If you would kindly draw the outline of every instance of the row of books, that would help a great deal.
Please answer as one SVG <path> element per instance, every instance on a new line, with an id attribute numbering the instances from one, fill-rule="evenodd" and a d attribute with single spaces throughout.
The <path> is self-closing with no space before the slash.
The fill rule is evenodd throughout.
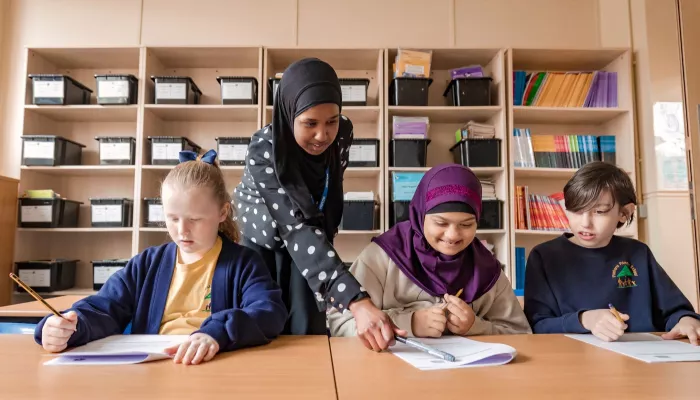
<path id="1" fill-rule="evenodd" d="M 616 137 L 612 135 L 532 135 L 529 128 L 515 128 L 513 132 L 514 154 L 514 167 L 531 168 L 579 168 L 590 162 L 597 161 L 602 161 L 616 164 Z"/>
<path id="2" fill-rule="evenodd" d="M 558 193 L 551 195 L 530 194 L 528 186 L 516 186 L 516 202 L 515 207 L 516 211 L 515 220 L 515 229 L 522 230 L 553 231 L 569 231 L 569 227 L 568 220 L 564 211 L 563 201 L 563 193 Z"/>
<path id="3" fill-rule="evenodd" d="M 617 73 L 604 71 L 581 72 L 577 71 L 571 72 L 548 72 L 544 71 L 530 72 L 520 70 L 514 72 L 514 106 L 564 107 L 596 107 L 611 108 L 618 107 L 618 96 Z"/>

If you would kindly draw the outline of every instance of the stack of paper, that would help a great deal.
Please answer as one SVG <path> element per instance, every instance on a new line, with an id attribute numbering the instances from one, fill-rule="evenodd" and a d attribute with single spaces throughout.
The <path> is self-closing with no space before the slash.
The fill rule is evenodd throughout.
<path id="1" fill-rule="evenodd" d="M 645 333 L 629 333 L 624 335 L 614 342 L 605 342 L 590 334 L 575 334 L 565 335 L 571 338 L 608 350 L 649 363 L 675 362 L 692 361 L 700 361 L 700 347 L 694 346 L 684 342 L 672 340 L 665 340 L 656 335 Z"/>
<path id="2" fill-rule="evenodd" d="M 370 191 L 366 192 L 346 192 L 344 195 L 344 200 L 351 201 L 374 201 L 375 197 L 374 192 Z"/>
<path id="3" fill-rule="evenodd" d="M 496 194 L 495 184 L 493 181 L 487 180 L 481 180 L 482 194 L 482 201 L 485 200 L 495 200 L 497 199 Z"/>
<path id="4" fill-rule="evenodd" d="M 508 345 L 493 343 L 487 343 L 476 341 L 462 337 L 444 337 L 436 339 L 421 339 L 420 342 L 435 349 L 451 354 L 456 357 L 456 362 L 449 362 L 405 344 L 399 343 L 389 349 L 390 352 L 408 363 L 421 370 L 432 370 L 499 365 L 505 364 L 513 360 L 517 353 L 515 349 Z"/>
<path id="5" fill-rule="evenodd" d="M 62 353 L 57 357 L 45 363 L 45 365 L 111 365 L 134 364 L 170 358 L 164 351 L 168 347 L 182 343 L 188 339 L 189 335 L 114 335 L 87 344 Z"/>
<path id="6" fill-rule="evenodd" d="M 460 129 L 456 131 L 456 142 L 460 142 L 464 139 L 491 139 L 495 138 L 496 133 L 495 126 L 487 124 L 477 123 L 473 121 L 470 121 Z"/>
<path id="7" fill-rule="evenodd" d="M 396 139 L 424 139 L 428 137 L 429 123 L 429 117 L 408 117 L 394 116 L 392 121 L 393 133 L 393 137 Z"/>

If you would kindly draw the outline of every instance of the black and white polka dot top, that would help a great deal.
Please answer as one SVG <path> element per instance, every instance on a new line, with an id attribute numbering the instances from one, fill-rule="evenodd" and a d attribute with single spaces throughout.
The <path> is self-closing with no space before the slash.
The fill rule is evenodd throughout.
<path id="1" fill-rule="evenodd" d="M 236 221 L 240 228 L 242 236 L 262 247 L 271 250 L 288 252 L 316 295 L 320 310 L 325 310 L 328 305 L 344 313 L 350 302 L 366 295 L 365 291 L 347 269 L 333 247 L 322 228 L 304 220 L 278 181 L 273 160 L 272 129 L 270 124 L 254 134 L 251 140 L 246 157 L 246 164 L 242 181 L 235 189 L 233 195 L 233 204 L 236 209 Z M 348 165 L 349 149 L 352 142 L 352 129 L 348 137 L 339 137 L 333 145 L 341 146 L 340 153 L 341 165 L 343 172 Z M 343 123 L 351 123 L 348 119 Z"/>

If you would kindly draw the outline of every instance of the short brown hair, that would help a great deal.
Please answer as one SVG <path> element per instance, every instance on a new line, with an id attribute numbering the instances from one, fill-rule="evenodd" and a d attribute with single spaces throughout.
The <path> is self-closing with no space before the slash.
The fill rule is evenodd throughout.
<path id="1" fill-rule="evenodd" d="M 623 170 L 612 164 L 605 162 L 591 162 L 579 169 L 564 187 L 564 196 L 566 209 L 573 212 L 579 212 L 589 209 L 594 206 L 601 193 L 608 191 L 612 197 L 613 205 L 617 204 L 621 207 L 631 203 L 637 205 L 636 193 L 632 182 L 627 173 Z M 635 217 L 633 211 L 626 224 L 630 225 Z M 618 223 L 618 228 L 622 227 L 624 223 Z"/>
<path id="2" fill-rule="evenodd" d="M 183 162 L 175 166 L 167 175 L 162 184 L 176 184 L 186 188 L 197 187 L 207 187 L 211 189 L 220 206 L 229 203 L 229 210 L 227 218 L 219 224 L 219 231 L 227 238 L 235 243 L 239 243 L 239 231 L 234 219 L 234 208 L 231 203 L 232 203 L 231 195 L 227 191 L 223 174 L 216 161 L 212 164 L 202 161 L 200 154 L 196 160 Z"/>

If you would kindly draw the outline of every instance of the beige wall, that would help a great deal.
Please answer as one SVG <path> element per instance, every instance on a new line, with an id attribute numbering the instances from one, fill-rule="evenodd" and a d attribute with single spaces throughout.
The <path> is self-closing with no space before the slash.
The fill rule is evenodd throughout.
<path id="1" fill-rule="evenodd" d="M 690 196 L 688 190 L 668 190 L 664 188 L 662 175 L 657 172 L 661 161 L 656 149 L 658 140 L 654 124 L 659 122 L 659 117 L 654 115 L 653 108 L 656 103 L 665 102 L 684 104 L 683 81 L 676 0 L 630 0 L 634 50 L 636 55 L 637 116 L 643 200 L 649 216 L 640 225 L 644 233 L 644 239 L 651 247 L 658 261 L 696 307 L 700 308 L 698 293 L 698 273 L 694 250 L 694 235 L 691 217 Z M 686 128 L 694 122 L 684 124 Z"/>
<path id="2" fill-rule="evenodd" d="M 575 48 L 631 47 L 634 36 L 637 66 L 639 133 L 642 143 L 642 174 L 645 200 L 649 202 L 650 216 L 642 225 L 646 230 L 646 241 L 677 282 L 687 282 L 684 292 L 697 304 L 697 294 L 691 287 L 698 280 L 690 265 L 694 265 L 690 228 L 687 193 L 675 193 L 673 198 L 654 189 L 653 154 L 653 120 L 650 114 L 653 102 L 660 99 L 679 98 L 679 79 L 662 80 L 659 74 L 678 70 L 674 63 L 666 64 L 663 60 L 677 61 L 677 44 L 673 43 L 671 0 L 433 0 L 430 7 L 418 0 L 101 0 L 0 0 L 5 5 L 5 26 L 0 21 L 0 36 L 6 39 L 0 63 L 0 101 L 4 101 L 0 123 L 0 174 L 18 177 L 22 108 L 25 84 L 24 50 L 26 46 L 93 46 L 140 45 L 153 46 L 214 45 L 258 45 L 276 47 L 496 47 Z M 669 239 L 669 232 L 680 233 L 684 240 Z"/>

